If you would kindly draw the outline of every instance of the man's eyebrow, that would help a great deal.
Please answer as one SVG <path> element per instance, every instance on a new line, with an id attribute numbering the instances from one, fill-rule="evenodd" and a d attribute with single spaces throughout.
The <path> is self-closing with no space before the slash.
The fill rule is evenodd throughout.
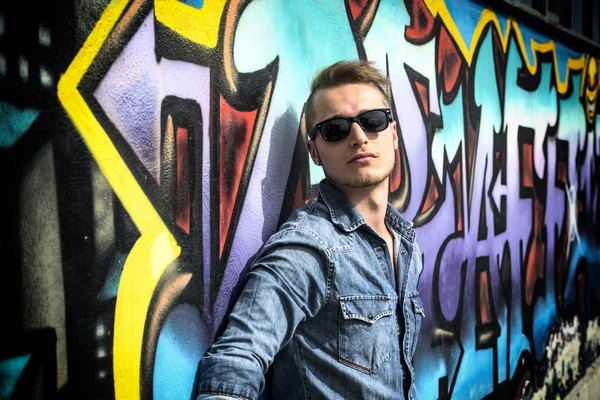
<path id="1" fill-rule="evenodd" d="M 363 109 L 359 110 L 359 112 L 354 115 L 350 116 L 345 115 L 340 113 L 333 115 L 327 118 L 327 120 L 335 118 L 349 118 L 354 117 L 368 111 L 374 110 L 371 108 L 366 108 L 368 109 Z"/>

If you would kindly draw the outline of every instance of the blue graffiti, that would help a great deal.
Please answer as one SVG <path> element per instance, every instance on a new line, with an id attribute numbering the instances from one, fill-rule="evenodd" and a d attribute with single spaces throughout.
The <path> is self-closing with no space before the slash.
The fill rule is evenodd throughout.
<path id="1" fill-rule="evenodd" d="M 26 133 L 36 119 L 38 118 L 40 111 L 34 108 L 20 108 L 5 102 L 0 102 L 0 148 L 10 148 Z"/>

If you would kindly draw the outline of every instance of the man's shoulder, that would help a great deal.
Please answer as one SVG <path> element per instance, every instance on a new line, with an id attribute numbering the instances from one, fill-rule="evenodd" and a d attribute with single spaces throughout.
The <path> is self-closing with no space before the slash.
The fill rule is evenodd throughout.
<path id="1" fill-rule="evenodd" d="M 316 200 L 309 200 L 306 204 L 301 206 L 294 210 L 290 216 L 279 229 L 280 232 L 292 229 L 300 229 L 319 230 L 328 226 L 332 225 L 332 223 L 329 211 L 327 207 L 323 202 Z"/>
<path id="2" fill-rule="evenodd" d="M 296 209 L 279 229 L 271 238 L 271 241 L 276 240 L 281 240 L 288 241 L 294 237 L 302 237 L 309 241 L 315 241 L 328 248 L 338 245 L 343 236 L 346 236 L 332 221 L 329 209 L 322 201 L 310 200 L 308 203 Z"/>

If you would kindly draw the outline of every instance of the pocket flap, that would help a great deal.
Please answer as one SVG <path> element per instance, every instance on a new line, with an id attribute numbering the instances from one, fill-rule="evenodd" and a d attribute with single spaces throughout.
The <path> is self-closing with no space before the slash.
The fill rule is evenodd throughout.
<path id="1" fill-rule="evenodd" d="M 372 324 L 384 316 L 392 315 L 392 302 L 389 296 L 346 296 L 344 297 L 340 297 L 340 302 L 343 318 L 347 320 L 350 319 L 357 319 Z"/>
<path id="2" fill-rule="evenodd" d="M 409 297 L 411 301 L 413 309 L 414 314 L 419 314 L 423 317 L 425 317 L 424 309 L 420 298 L 418 293 L 414 293 L 410 295 L 409 296 Z"/>

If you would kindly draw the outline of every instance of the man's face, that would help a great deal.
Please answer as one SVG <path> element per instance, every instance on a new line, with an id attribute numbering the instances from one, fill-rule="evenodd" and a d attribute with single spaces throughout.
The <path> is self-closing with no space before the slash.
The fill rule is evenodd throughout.
<path id="1" fill-rule="evenodd" d="M 343 191 L 348 189 L 373 187 L 385 183 L 393 168 L 395 159 L 395 147 L 397 143 L 396 122 L 392 121 L 385 130 L 375 133 L 367 133 L 356 123 L 352 124 L 350 134 L 344 139 L 334 142 L 326 142 L 317 130 L 314 140 L 306 142 L 314 162 L 321 162 L 326 177 Z M 345 117 L 354 117 L 363 112 L 374 109 L 388 107 L 378 89 L 368 84 L 347 84 L 335 88 L 323 89 L 316 93 L 314 104 L 315 115 L 313 120 L 315 124 L 324 120 L 338 116 Z"/>

